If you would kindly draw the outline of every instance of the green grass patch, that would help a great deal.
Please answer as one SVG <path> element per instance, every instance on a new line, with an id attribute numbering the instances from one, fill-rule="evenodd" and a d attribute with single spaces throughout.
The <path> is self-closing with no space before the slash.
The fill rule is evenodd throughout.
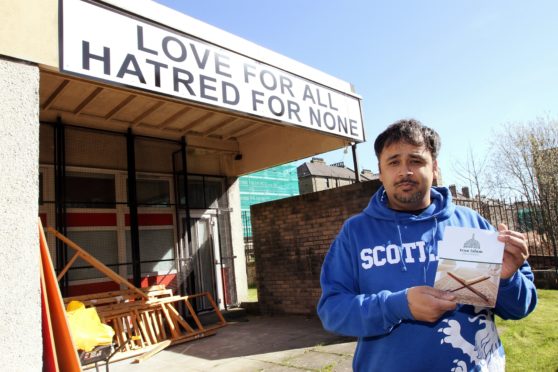
<path id="1" fill-rule="evenodd" d="M 258 300 L 257 288 L 253 287 L 249 287 L 251 288 L 248 288 L 248 302 L 257 302 Z"/>
<path id="2" fill-rule="evenodd" d="M 497 326 L 506 352 L 506 372 L 541 371 L 558 371 L 558 322 L 556 318 L 558 314 L 558 290 L 538 290 L 538 304 L 534 311 L 527 317 L 518 321 L 496 319 Z"/>

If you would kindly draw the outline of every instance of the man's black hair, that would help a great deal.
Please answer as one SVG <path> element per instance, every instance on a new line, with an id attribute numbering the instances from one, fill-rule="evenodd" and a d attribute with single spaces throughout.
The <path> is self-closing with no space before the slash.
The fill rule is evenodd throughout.
<path id="1" fill-rule="evenodd" d="M 376 139 L 374 143 L 374 148 L 376 155 L 379 161 L 380 155 L 384 148 L 394 143 L 403 142 L 413 145 L 418 146 L 424 145 L 431 154 L 434 161 L 437 157 L 441 146 L 441 142 L 439 134 L 434 130 L 425 126 L 419 121 L 415 119 L 403 119 L 392 124 L 381 133 Z"/>

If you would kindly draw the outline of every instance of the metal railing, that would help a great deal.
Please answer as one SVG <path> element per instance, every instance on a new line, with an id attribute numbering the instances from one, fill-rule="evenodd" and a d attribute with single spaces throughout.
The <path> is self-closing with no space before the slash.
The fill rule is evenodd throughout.
<path id="1" fill-rule="evenodd" d="M 558 269 L 558 221 L 557 219 L 558 211 L 546 210 L 540 206 L 528 201 L 519 199 L 510 200 L 454 199 L 455 204 L 468 207 L 476 211 L 489 221 L 495 227 L 500 223 L 506 224 L 509 229 L 524 233 L 529 244 L 530 256 L 528 260 L 533 269 L 541 270 L 554 269 Z"/>

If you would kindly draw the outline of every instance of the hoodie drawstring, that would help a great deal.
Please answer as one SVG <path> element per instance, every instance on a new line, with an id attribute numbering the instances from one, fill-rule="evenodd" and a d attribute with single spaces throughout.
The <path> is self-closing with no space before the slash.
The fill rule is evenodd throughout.
<path id="1" fill-rule="evenodd" d="M 430 261 L 430 257 L 433 252 L 437 252 L 437 243 L 436 236 L 438 228 L 438 219 L 434 216 L 434 227 L 432 230 L 432 238 L 430 244 L 427 244 L 430 242 L 425 242 L 427 252 L 426 253 L 426 263 L 423 267 L 423 280 L 424 284 L 427 284 L 427 274 L 431 260 Z M 401 271 L 406 272 L 407 268 L 404 257 L 403 248 L 403 241 L 402 237 L 401 228 L 399 221 L 395 214 L 395 220 L 398 234 L 399 242 L 398 246 L 401 258 L 400 263 L 401 267 Z"/>
<path id="2" fill-rule="evenodd" d="M 431 244 L 427 244 L 427 250 L 426 265 L 424 266 L 423 273 L 423 278 L 425 285 L 427 282 L 427 272 L 429 267 L 430 261 L 430 256 L 433 252 L 433 248 L 437 245 L 436 235 L 438 228 L 438 222 L 436 217 L 434 217 L 434 219 L 435 225 L 433 230 L 432 231 L 432 239 Z M 437 253 L 437 246 L 435 250 Z"/>
<path id="3" fill-rule="evenodd" d="M 398 221 L 396 221 L 396 223 L 399 239 L 399 244 L 398 246 L 400 254 L 401 260 L 400 258 L 401 267 L 402 265 L 401 271 L 405 272 L 407 269 L 403 253 L 403 244 L 401 231 L 400 226 Z"/>

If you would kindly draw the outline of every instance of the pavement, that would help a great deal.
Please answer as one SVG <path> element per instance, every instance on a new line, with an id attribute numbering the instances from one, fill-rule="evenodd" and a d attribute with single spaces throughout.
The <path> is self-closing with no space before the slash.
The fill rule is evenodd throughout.
<path id="1" fill-rule="evenodd" d="M 309 318 L 302 316 L 265 316 L 247 315 L 230 321 L 227 326 L 219 329 L 215 335 L 193 341 L 171 346 L 138 364 L 133 364 L 131 359 L 109 363 L 110 372 L 201 371 L 205 372 L 209 371 L 246 372 L 254 371 L 277 372 L 323 371 L 332 372 L 352 371 L 352 359 L 356 345 L 356 339 L 332 334 L 324 331 L 318 318 Z M 99 369 L 104 370 L 105 366 L 100 364 Z"/>

